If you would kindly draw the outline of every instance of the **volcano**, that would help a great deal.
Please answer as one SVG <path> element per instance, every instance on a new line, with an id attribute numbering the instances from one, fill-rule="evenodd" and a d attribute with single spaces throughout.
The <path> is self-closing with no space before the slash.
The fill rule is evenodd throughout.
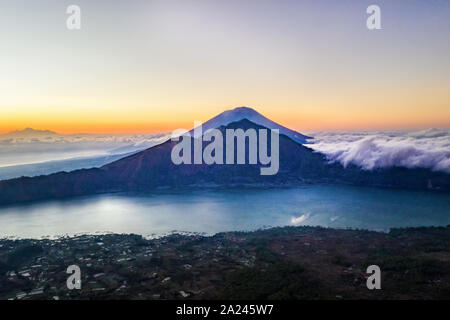
<path id="1" fill-rule="evenodd" d="M 233 165 L 213 164 L 174 164 L 171 159 L 171 153 L 177 142 L 171 140 L 113 162 L 99 168 L 85 169 L 30 178 L 24 177 L 16 179 L 0 181 L 0 205 L 9 205 L 26 202 L 51 199 L 69 198 L 76 196 L 118 192 L 152 192 L 161 189 L 222 188 L 247 187 L 288 187 L 309 184 L 341 184 L 424 190 L 435 189 L 450 193 L 450 174 L 423 169 L 412 169 L 396 167 L 383 169 L 365 170 L 353 165 L 345 167 L 338 163 L 330 163 L 323 154 L 314 151 L 280 130 L 279 139 L 279 172 L 275 175 L 260 175 L 261 164 L 237 164 Z M 268 127 L 244 119 L 226 124 L 228 112 L 206 122 L 207 126 L 219 125 L 218 129 L 225 135 L 226 129 L 253 129 L 257 132 Z M 188 139 L 199 139 L 204 149 L 205 143 L 201 137 L 189 136 Z"/>

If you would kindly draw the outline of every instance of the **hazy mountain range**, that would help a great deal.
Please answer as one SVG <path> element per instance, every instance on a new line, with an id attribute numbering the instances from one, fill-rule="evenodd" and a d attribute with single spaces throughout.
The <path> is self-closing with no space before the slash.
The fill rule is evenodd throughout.
<path id="1" fill-rule="evenodd" d="M 60 136 L 58 133 L 48 130 L 38 130 L 31 128 L 26 128 L 22 130 L 17 130 L 2 134 L 0 136 L 1 139 L 30 139 L 43 138 L 45 139 Z"/>

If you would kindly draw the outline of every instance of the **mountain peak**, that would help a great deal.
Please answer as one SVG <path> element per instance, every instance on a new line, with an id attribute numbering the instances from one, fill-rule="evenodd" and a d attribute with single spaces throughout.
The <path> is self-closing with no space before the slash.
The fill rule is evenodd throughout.
<path id="1" fill-rule="evenodd" d="M 269 129 L 278 129 L 280 133 L 287 136 L 296 142 L 301 144 L 305 144 L 310 137 L 307 136 L 293 130 L 287 128 L 271 120 L 264 116 L 254 109 L 245 106 L 241 106 L 233 109 L 227 110 L 214 117 L 206 122 L 202 124 L 203 132 L 210 129 L 214 129 L 218 128 L 222 126 L 226 126 L 231 123 L 240 121 L 246 119 L 258 125 L 260 125 Z"/>
<path id="2" fill-rule="evenodd" d="M 3 134 L 3 136 L 17 138 L 22 138 L 40 136 L 38 137 L 47 136 L 51 136 L 58 135 L 58 133 L 48 130 L 39 130 L 28 127 L 22 130 L 17 130 L 13 131 Z"/>
<path id="3" fill-rule="evenodd" d="M 243 106 L 239 107 L 237 107 L 233 109 L 228 110 L 228 111 L 233 112 L 245 112 L 258 113 L 257 111 L 249 107 Z"/>
<path id="4" fill-rule="evenodd" d="M 222 115 L 230 117 L 234 116 L 235 117 L 240 117 L 242 118 L 254 116 L 262 116 L 261 114 L 254 109 L 249 107 L 243 106 L 239 107 L 235 107 L 237 108 L 227 110 L 222 113 Z"/>

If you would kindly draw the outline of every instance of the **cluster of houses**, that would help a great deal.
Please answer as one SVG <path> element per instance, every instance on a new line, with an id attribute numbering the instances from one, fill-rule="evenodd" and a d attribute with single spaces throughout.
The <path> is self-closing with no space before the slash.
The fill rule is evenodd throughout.
<path id="1" fill-rule="evenodd" d="M 206 237 L 198 235 L 172 235 L 161 238 L 148 239 L 135 235 L 125 235 L 108 234 L 104 235 L 84 235 L 73 237 L 64 237 L 56 239 L 28 240 L 0 240 L 0 259 L 7 268 L 0 277 L 0 299 L 24 300 L 31 299 L 106 299 L 110 298 L 147 299 L 199 298 L 206 292 L 212 289 L 211 285 L 218 281 L 221 274 L 218 269 L 230 270 L 240 265 L 249 267 L 253 265 L 255 257 L 241 248 L 242 239 L 237 237 L 226 239 L 222 237 Z M 80 289 L 68 289 L 67 280 L 71 274 L 66 273 L 68 267 L 74 265 L 80 268 Z M 18 257 L 19 262 L 8 265 L 11 256 Z M 28 250 L 37 246 L 38 250 Z"/>

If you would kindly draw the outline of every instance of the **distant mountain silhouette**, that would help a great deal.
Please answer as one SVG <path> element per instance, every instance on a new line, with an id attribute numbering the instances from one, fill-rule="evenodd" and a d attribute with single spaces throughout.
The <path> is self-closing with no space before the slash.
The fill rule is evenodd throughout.
<path id="1" fill-rule="evenodd" d="M 55 132 L 48 130 L 38 130 L 31 128 L 26 128 L 22 130 L 17 130 L 13 131 L 3 134 L 0 135 L 0 138 L 38 138 L 47 137 L 58 136 L 59 134 Z"/>
<path id="2" fill-rule="evenodd" d="M 316 183 L 351 184 L 355 185 L 400 188 L 423 190 L 434 189 L 450 192 L 450 174 L 421 169 L 393 168 L 367 171 L 351 165 L 345 168 L 339 163 L 329 164 L 324 155 L 320 154 L 296 142 L 282 133 L 279 137 L 279 158 L 280 162 L 278 174 L 270 176 L 260 175 L 260 165 L 225 165 L 187 164 L 175 165 L 171 160 L 171 151 L 176 142 L 169 140 L 163 143 L 111 163 L 99 168 L 79 170 L 67 173 L 63 172 L 45 176 L 0 181 L 0 205 L 14 204 L 24 202 L 104 193 L 133 191 L 144 192 L 160 189 L 250 186 L 265 187 L 285 187 Z M 252 128 L 256 130 L 265 128 L 245 119 L 217 128 L 223 132 L 227 129 L 241 128 L 245 130 Z"/>
<path id="3" fill-rule="evenodd" d="M 265 127 L 269 129 L 278 129 L 280 134 L 284 134 L 293 140 L 299 143 L 303 144 L 307 143 L 307 139 L 311 139 L 312 137 L 307 136 L 290 129 L 278 124 L 271 120 L 267 118 L 255 110 L 251 108 L 245 107 L 237 107 L 237 108 L 230 110 L 225 111 L 202 124 L 203 133 L 204 132 L 209 129 L 213 129 L 218 128 L 222 126 L 226 126 L 231 123 L 240 121 L 246 119 L 258 125 Z M 194 137 L 199 138 L 194 135 Z M 190 131 L 193 133 L 193 130 Z"/>

